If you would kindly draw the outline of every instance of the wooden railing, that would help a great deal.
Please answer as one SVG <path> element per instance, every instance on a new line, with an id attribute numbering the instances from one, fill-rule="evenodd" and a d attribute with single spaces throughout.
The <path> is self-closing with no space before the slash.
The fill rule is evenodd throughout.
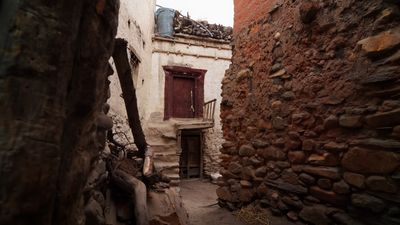
<path id="1" fill-rule="evenodd" d="M 203 110 L 203 117 L 205 121 L 209 121 L 214 123 L 214 117 L 215 111 L 216 99 L 214 99 L 204 103 Z"/>

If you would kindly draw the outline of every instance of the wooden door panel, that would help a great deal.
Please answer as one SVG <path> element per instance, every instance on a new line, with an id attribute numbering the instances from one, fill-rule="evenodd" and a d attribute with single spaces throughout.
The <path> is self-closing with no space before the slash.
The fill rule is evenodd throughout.
<path id="1" fill-rule="evenodd" d="M 195 80 L 191 78 L 181 77 L 174 77 L 173 80 L 173 102 L 172 104 L 173 108 L 173 112 L 172 116 L 178 118 L 193 118 L 194 116 L 194 108 L 195 104 L 194 103 L 194 88 Z"/>

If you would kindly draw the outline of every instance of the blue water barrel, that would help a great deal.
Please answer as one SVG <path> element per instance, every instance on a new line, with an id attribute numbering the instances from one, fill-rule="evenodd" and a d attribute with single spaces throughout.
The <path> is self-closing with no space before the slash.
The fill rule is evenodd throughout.
<path id="1" fill-rule="evenodd" d="M 157 33 L 157 34 L 164 37 L 168 37 L 172 38 L 174 33 L 173 22 L 175 14 L 175 10 L 173 9 L 160 7 L 156 12 Z"/>

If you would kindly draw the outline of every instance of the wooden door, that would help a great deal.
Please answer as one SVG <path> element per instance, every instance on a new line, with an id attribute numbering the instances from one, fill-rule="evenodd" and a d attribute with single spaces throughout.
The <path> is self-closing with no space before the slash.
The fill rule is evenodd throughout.
<path id="1" fill-rule="evenodd" d="M 173 106 L 172 116 L 176 118 L 194 118 L 195 116 L 195 89 L 195 79 L 188 77 L 173 76 L 173 99 L 172 108 Z"/>
<path id="2" fill-rule="evenodd" d="M 182 151 L 180 159 L 180 174 L 181 178 L 188 178 L 201 177 L 202 169 L 202 157 L 201 150 L 202 144 L 201 139 L 201 135 L 200 130 L 199 132 L 187 133 L 182 132 L 181 143 Z"/>

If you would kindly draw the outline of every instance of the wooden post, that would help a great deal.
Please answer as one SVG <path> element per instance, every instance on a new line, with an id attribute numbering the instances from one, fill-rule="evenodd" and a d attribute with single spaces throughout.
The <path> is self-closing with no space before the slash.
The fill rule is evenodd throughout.
<path id="1" fill-rule="evenodd" d="M 139 151 L 139 156 L 144 159 L 147 148 L 147 144 L 143 130 L 141 125 L 137 103 L 136 91 L 134 86 L 134 82 L 132 78 L 132 72 L 127 51 L 127 41 L 122 39 L 117 38 L 115 42 L 115 46 L 114 50 L 113 57 L 116 67 L 119 79 L 127 112 L 129 123 L 130 128 L 131 128 L 135 143 Z"/>

